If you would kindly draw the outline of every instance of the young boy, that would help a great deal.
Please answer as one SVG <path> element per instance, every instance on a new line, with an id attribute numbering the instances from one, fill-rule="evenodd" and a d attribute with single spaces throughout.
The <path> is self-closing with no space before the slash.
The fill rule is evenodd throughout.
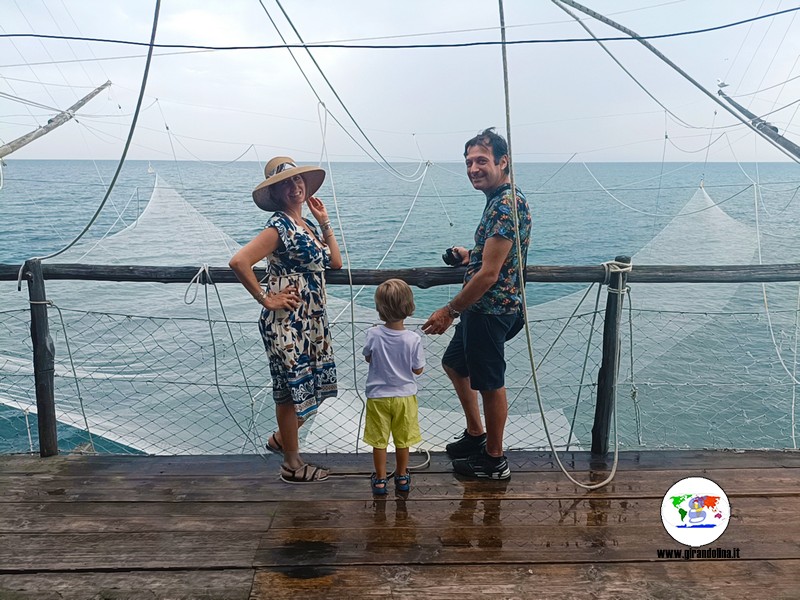
<path id="1" fill-rule="evenodd" d="M 422 441 L 418 420 L 417 389 L 416 376 L 421 374 L 425 365 L 424 353 L 421 336 L 404 328 L 404 320 L 413 314 L 415 307 L 412 289 L 403 281 L 398 279 L 390 279 L 378 286 L 375 295 L 376 310 L 384 324 L 375 326 L 367 330 L 363 353 L 369 365 L 366 387 L 367 405 L 363 442 L 372 446 L 375 471 L 371 477 L 372 492 L 376 495 L 385 495 L 387 491 L 387 446 L 391 432 L 396 451 L 395 489 L 404 493 L 410 490 L 410 476 L 408 469 L 410 447 Z"/>

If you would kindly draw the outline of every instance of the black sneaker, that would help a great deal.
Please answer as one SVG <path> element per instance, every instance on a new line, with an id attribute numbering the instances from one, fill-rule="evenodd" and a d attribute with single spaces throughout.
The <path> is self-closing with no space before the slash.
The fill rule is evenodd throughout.
<path id="1" fill-rule="evenodd" d="M 456 438 L 456 441 L 446 445 L 446 453 L 453 459 L 463 458 L 482 453 L 486 445 L 486 432 L 478 436 L 471 436 L 465 428 L 463 433 Z"/>
<path id="2" fill-rule="evenodd" d="M 508 479 L 511 473 L 506 456 L 498 457 L 493 457 L 483 452 L 482 453 L 466 458 L 457 459 L 453 461 L 453 468 L 456 473 L 464 476 L 500 480 Z"/>

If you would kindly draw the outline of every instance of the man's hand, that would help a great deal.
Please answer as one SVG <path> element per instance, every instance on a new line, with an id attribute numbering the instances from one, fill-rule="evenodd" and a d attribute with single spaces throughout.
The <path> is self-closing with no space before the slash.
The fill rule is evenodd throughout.
<path id="1" fill-rule="evenodd" d="M 435 311 L 422 326 L 422 331 L 427 334 L 442 334 L 448 329 L 453 322 L 453 319 L 450 315 L 446 306 Z"/>
<path id="2" fill-rule="evenodd" d="M 470 256 L 470 252 L 467 248 L 463 247 L 454 246 L 452 247 L 453 253 L 456 257 L 460 259 L 460 264 L 463 266 L 469 263 Z"/>

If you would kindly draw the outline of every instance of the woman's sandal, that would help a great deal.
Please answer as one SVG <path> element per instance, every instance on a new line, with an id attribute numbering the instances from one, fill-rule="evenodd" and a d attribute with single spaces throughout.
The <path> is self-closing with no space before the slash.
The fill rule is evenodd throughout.
<path id="1" fill-rule="evenodd" d="M 277 436 L 277 432 L 273 432 L 268 439 L 266 445 L 266 449 L 271 452 L 278 454 L 283 454 L 284 450 L 282 446 L 278 441 Z"/>
<path id="2" fill-rule="evenodd" d="M 385 478 L 382 479 L 378 478 L 376 473 L 372 473 L 371 477 L 370 477 L 372 493 L 375 495 L 386 495 L 388 491 L 388 480 Z"/>
<path id="3" fill-rule="evenodd" d="M 280 477 L 284 482 L 291 483 L 306 483 L 319 482 L 327 480 L 329 476 L 326 468 L 307 463 L 300 467 L 293 469 L 281 464 L 281 470 Z"/>
<path id="4" fill-rule="evenodd" d="M 410 490 L 411 479 L 410 475 L 407 471 L 405 475 L 396 475 L 394 478 L 395 486 L 397 491 L 406 492 Z"/>

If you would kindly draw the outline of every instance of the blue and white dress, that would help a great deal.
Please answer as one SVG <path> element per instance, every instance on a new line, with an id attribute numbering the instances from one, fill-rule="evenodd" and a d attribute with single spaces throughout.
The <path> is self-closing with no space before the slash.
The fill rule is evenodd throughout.
<path id="1" fill-rule="evenodd" d="M 293 285 L 297 287 L 302 301 L 296 310 L 262 310 L 259 327 L 269 360 L 274 399 L 277 404 L 293 402 L 298 418 L 305 418 L 313 414 L 324 399 L 337 396 L 337 378 L 330 330 L 325 309 L 326 299 L 324 272 L 331 260 L 329 248 L 320 242 L 321 237 L 315 224 L 304 218 L 306 226 L 315 233 L 316 238 L 283 212 L 275 212 L 265 226 L 276 228 L 280 238 L 279 248 L 268 257 L 266 288 L 269 293 L 275 293 Z"/>

